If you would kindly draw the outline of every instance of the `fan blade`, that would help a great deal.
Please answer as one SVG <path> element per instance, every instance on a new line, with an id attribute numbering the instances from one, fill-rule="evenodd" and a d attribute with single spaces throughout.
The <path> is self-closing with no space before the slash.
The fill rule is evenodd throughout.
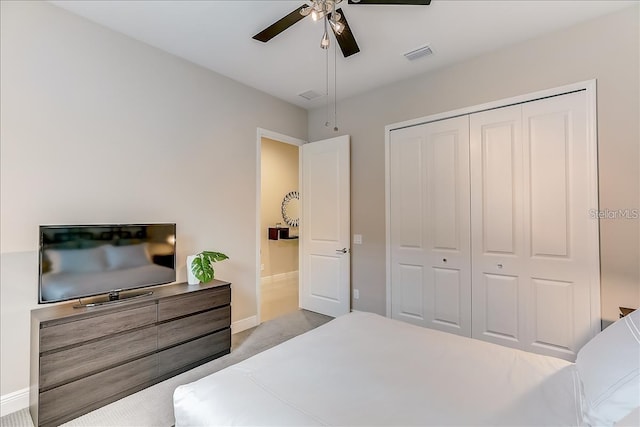
<path id="1" fill-rule="evenodd" d="M 357 53 L 361 51 L 360 50 L 350 28 L 345 15 L 341 8 L 335 11 L 341 16 L 340 23 L 344 24 L 344 28 L 340 34 L 336 33 L 332 25 L 331 27 L 338 43 L 345 58 Z M 329 14 L 326 18 L 330 20 L 333 14 Z"/>
<path id="2" fill-rule="evenodd" d="M 389 5 L 429 5 L 431 2 L 431 0 L 348 0 L 348 4 L 362 4 L 366 5 L 366 4 Z"/>
<path id="3" fill-rule="evenodd" d="M 302 9 L 308 7 L 307 3 L 302 5 L 278 21 L 271 25 L 252 37 L 254 39 L 262 42 L 266 42 L 279 34 L 305 17 L 300 13 Z"/>

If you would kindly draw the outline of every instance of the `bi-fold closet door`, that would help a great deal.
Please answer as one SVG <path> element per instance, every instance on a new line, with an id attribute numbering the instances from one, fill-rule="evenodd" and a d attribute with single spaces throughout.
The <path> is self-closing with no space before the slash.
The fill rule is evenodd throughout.
<path id="1" fill-rule="evenodd" d="M 578 350 L 593 334 L 591 291 L 597 278 L 598 248 L 592 241 L 598 224 L 588 216 L 596 175 L 590 168 L 596 155 L 587 144 L 586 93 L 582 91 L 391 131 L 389 144 L 391 281 L 392 317 L 512 347 L 573 360 Z"/>
<path id="2" fill-rule="evenodd" d="M 390 212 L 392 317 L 419 325 L 468 336 L 471 332 L 470 204 L 469 181 L 469 116 L 465 116 L 392 131 L 389 156 L 390 170 Z"/>

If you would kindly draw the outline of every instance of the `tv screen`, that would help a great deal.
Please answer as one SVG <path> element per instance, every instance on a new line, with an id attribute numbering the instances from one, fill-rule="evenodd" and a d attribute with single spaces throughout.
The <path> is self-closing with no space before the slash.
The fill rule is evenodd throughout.
<path id="1" fill-rule="evenodd" d="M 174 282 L 176 278 L 175 245 L 176 225 L 172 223 L 164 224 L 134 224 L 86 225 L 40 225 L 39 266 L 39 303 L 50 303 L 105 294 L 113 294 L 120 291 Z"/>

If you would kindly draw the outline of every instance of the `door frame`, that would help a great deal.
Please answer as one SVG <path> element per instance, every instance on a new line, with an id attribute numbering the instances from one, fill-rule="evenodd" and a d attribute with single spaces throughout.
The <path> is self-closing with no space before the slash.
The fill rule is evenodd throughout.
<path id="1" fill-rule="evenodd" d="M 390 204 L 390 132 L 394 130 L 479 112 L 537 100 L 578 91 L 585 91 L 587 100 L 587 131 L 586 138 L 591 161 L 588 166 L 589 176 L 596 179 L 589 179 L 589 204 L 594 209 L 599 209 L 598 190 L 597 122 L 596 91 L 597 84 L 596 79 L 584 81 L 525 94 L 446 112 L 434 114 L 385 126 L 385 216 L 386 238 L 386 316 L 391 318 L 391 259 Z M 600 281 L 599 221 L 596 221 L 594 227 L 588 231 L 589 251 L 598 254 L 598 262 L 590 265 L 591 270 L 590 275 L 592 279 L 590 283 L 591 303 L 591 330 L 594 335 L 601 330 Z"/>
<path id="2" fill-rule="evenodd" d="M 256 298 L 256 325 L 261 324 L 261 238 L 261 234 L 265 231 L 261 229 L 261 184 L 262 180 L 261 173 L 261 146 L 262 138 L 268 138 L 280 142 L 297 146 L 299 147 L 307 143 L 308 141 L 300 139 L 283 134 L 258 127 L 256 135 L 256 229 L 256 256 L 255 260 L 256 272 L 255 282 Z M 299 183 L 302 171 L 302 165 L 299 165 Z"/>

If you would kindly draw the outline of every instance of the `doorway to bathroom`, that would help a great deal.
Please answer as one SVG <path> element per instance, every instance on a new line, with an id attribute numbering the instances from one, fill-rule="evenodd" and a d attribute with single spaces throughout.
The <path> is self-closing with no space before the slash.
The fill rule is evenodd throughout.
<path id="1" fill-rule="evenodd" d="M 260 191 L 260 226 L 259 230 L 260 238 L 260 272 L 259 283 L 256 295 L 258 299 L 258 320 L 262 322 L 299 310 L 299 249 L 298 230 L 299 208 L 298 204 L 299 166 L 299 147 L 304 142 L 286 136 L 263 130 L 259 135 Z"/>

